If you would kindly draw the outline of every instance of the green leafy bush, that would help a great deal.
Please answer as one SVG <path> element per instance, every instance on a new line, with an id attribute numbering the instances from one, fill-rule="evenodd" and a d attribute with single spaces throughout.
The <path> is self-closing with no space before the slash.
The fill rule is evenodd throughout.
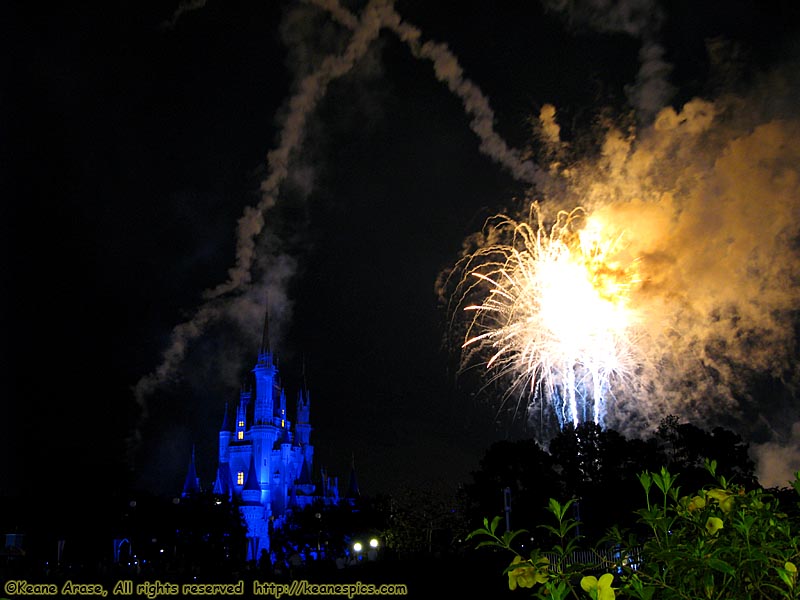
<path id="1" fill-rule="evenodd" d="M 562 504 L 551 498 L 548 509 L 557 524 L 540 526 L 555 536 L 556 542 L 550 550 L 535 549 L 524 555 L 514 542 L 525 530 L 497 532 L 500 516 L 470 534 L 470 538 L 482 538 L 478 545 L 500 548 L 515 555 L 506 570 L 510 588 L 531 588 L 535 598 L 560 600 L 568 598 L 662 600 L 732 599 L 741 600 L 800 598 L 800 588 L 797 584 L 798 544 L 800 540 L 789 517 L 780 511 L 777 500 L 760 489 L 747 490 L 716 474 L 716 461 L 705 462 L 714 483 L 688 495 L 682 495 L 675 476 L 666 469 L 639 474 L 639 481 L 644 491 L 646 506 L 636 511 L 639 521 L 649 533 L 643 542 L 613 527 L 598 547 L 586 552 L 581 546 L 581 537 L 577 534 L 578 522 L 568 515 L 574 499 Z M 800 492 L 799 472 L 793 485 Z"/>

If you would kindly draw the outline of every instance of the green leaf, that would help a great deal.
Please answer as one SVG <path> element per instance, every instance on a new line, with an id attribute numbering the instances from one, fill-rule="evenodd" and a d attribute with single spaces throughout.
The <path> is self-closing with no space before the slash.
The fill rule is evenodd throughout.
<path id="1" fill-rule="evenodd" d="M 561 522 L 565 519 L 566 514 L 572 505 L 577 500 L 574 498 L 570 499 L 563 504 L 559 503 L 557 499 L 551 498 L 549 500 L 548 511 L 554 514 L 558 521 Z"/>
<path id="2" fill-rule="evenodd" d="M 528 530 L 522 529 L 520 530 L 512 531 L 508 531 L 504 532 L 502 537 L 502 541 L 508 548 L 513 540 L 513 539 L 520 535 L 520 534 L 527 533 Z"/>
<path id="3" fill-rule="evenodd" d="M 490 532 L 486 529 L 478 529 L 473 531 L 468 534 L 467 535 L 465 539 L 468 540 L 472 539 L 474 537 L 481 535 L 490 535 Z"/>
<path id="4" fill-rule="evenodd" d="M 782 569 L 781 567 L 776 567 L 776 572 L 777 570 L 779 576 L 790 589 L 793 589 L 795 585 L 797 576 L 797 567 L 791 562 L 787 561 Z"/>
<path id="5" fill-rule="evenodd" d="M 496 530 L 501 520 L 501 516 L 498 516 L 494 517 L 490 525 L 489 524 L 489 529 L 492 535 L 495 535 Z"/>
<path id="6" fill-rule="evenodd" d="M 539 596 L 551 600 L 563 600 L 569 596 L 569 589 L 564 581 L 559 581 L 558 583 L 551 581 L 545 585 L 546 593 L 547 594 Z"/>
<path id="7" fill-rule="evenodd" d="M 638 478 L 646 493 L 649 493 L 652 483 L 652 479 L 650 473 L 646 472 L 639 473 Z"/>
<path id="8" fill-rule="evenodd" d="M 716 570 L 732 576 L 736 575 L 736 571 L 733 566 L 722 560 L 713 558 L 707 560 L 708 566 Z"/>

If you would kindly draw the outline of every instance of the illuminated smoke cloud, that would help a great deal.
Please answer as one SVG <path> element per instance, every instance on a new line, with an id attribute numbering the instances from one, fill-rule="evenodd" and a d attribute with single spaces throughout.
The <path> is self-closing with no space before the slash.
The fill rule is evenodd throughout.
<path id="1" fill-rule="evenodd" d="M 607 425 L 631 436 L 650 431 L 665 415 L 674 414 L 702 426 L 727 425 L 755 438 L 773 436 L 771 444 L 759 447 L 765 475 L 773 469 L 771 458 L 797 455 L 799 426 L 788 430 L 798 418 L 797 407 L 778 398 L 797 392 L 797 311 L 800 304 L 800 120 L 791 98 L 796 97 L 797 81 L 787 78 L 791 68 L 765 78 L 749 96 L 723 95 L 713 100 L 693 99 L 678 110 L 666 107 L 656 114 L 652 125 L 633 130 L 607 123 L 596 155 L 562 158 L 569 149 L 557 143 L 557 115 L 549 106 L 540 113 L 538 139 L 546 141 L 545 157 L 556 147 L 563 155 L 546 166 L 553 177 L 539 186 L 542 204 L 551 214 L 580 205 L 606 226 L 609 237 L 623 236 L 630 257 L 637 259 L 641 283 L 631 299 L 642 319 L 641 351 L 645 357 L 627 389 L 618 390 L 607 416 Z M 465 244 L 465 254 L 477 247 L 498 242 L 474 237 Z M 777 391 L 765 393 L 767 383 Z"/>
<path id="2" fill-rule="evenodd" d="M 542 142 L 552 149 L 557 149 L 561 146 L 560 131 L 560 127 L 557 122 L 556 117 L 556 108 L 550 104 L 544 104 L 540 110 L 539 118 L 539 129 L 541 133 L 540 140 Z"/>
<path id="3" fill-rule="evenodd" d="M 800 468 L 800 422 L 795 422 L 792 427 L 790 434 L 782 439 L 753 445 L 753 453 L 757 466 L 757 475 L 760 483 L 766 487 L 788 487 L 795 478 L 795 474 Z"/>

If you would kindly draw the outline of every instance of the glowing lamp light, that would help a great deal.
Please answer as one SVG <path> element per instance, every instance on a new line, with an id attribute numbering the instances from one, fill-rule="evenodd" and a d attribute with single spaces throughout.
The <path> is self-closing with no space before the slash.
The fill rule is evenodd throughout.
<path id="1" fill-rule="evenodd" d="M 371 548 L 377 548 L 379 544 L 378 540 L 376 538 L 372 538 L 371 540 L 370 538 L 369 544 Z"/>
<path id="2" fill-rule="evenodd" d="M 362 544 L 359 542 L 355 542 L 353 545 L 353 550 L 358 553 L 359 552 L 361 552 L 363 548 Z"/>

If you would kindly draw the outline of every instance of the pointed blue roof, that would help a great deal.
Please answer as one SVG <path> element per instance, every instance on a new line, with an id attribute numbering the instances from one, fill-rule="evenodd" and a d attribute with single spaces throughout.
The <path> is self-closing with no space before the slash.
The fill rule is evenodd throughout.
<path id="1" fill-rule="evenodd" d="M 233 481 L 229 463 L 220 463 L 217 473 L 216 480 L 214 486 L 213 493 L 217 495 L 228 496 L 229 498 L 232 494 L 233 485 L 232 484 Z"/>
<path id="2" fill-rule="evenodd" d="M 349 478 L 348 490 L 346 496 L 348 498 L 356 498 L 360 497 L 360 492 L 357 480 L 354 458 L 353 456 L 351 465 L 350 480 Z"/>
<path id="3" fill-rule="evenodd" d="M 229 423 L 229 411 L 228 404 L 226 401 L 225 406 L 223 421 L 220 431 L 223 432 L 228 432 L 233 431 Z"/>
<path id="4" fill-rule="evenodd" d="M 307 461 L 304 456 L 303 464 L 301 468 L 300 475 L 296 483 L 300 485 L 306 485 L 313 484 L 310 473 Z"/>
<path id="5" fill-rule="evenodd" d="M 244 487 L 243 486 L 243 491 L 247 490 L 254 491 L 261 491 L 260 483 L 259 483 L 255 465 L 255 458 L 251 455 L 250 465 Z"/>
<path id="6" fill-rule="evenodd" d="M 186 497 L 190 495 L 198 493 L 201 491 L 195 467 L 195 452 L 193 446 L 192 454 L 183 488 L 182 497 Z"/>

